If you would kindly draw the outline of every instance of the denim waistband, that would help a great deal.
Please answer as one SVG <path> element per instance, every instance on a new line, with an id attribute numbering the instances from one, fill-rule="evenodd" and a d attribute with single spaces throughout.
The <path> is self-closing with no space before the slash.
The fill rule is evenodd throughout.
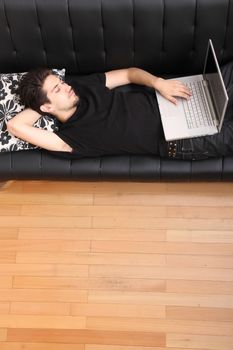
<path id="1" fill-rule="evenodd" d="M 160 156 L 166 158 L 174 159 L 191 160 L 196 160 L 205 159 L 209 157 L 209 151 L 202 147 L 203 145 L 200 144 L 197 139 L 183 139 L 181 140 L 169 141 L 165 141 L 160 143 Z"/>

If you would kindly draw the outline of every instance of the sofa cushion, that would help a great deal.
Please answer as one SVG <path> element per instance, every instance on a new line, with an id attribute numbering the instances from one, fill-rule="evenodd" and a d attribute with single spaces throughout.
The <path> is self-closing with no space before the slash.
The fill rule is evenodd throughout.
<path id="1" fill-rule="evenodd" d="M 7 131 L 7 127 L 6 122 L 12 118 L 18 113 L 22 111 L 24 107 L 20 102 L 17 92 L 18 87 L 20 79 L 27 73 L 25 72 L 21 73 L 12 73 L 0 74 L 0 152 L 15 151 L 33 149 L 37 147 L 12 135 Z M 42 116 L 35 124 L 36 127 L 52 131 L 56 130 L 57 124 L 56 120 L 50 116 Z M 65 69 L 57 70 L 59 69 L 53 69 L 54 73 L 58 74 L 64 80 L 65 73 Z"/>

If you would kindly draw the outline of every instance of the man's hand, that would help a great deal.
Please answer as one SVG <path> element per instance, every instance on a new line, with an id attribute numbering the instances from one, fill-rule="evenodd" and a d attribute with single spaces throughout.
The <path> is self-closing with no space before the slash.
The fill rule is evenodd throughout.
<path id="1" fill-rule="evenodd" d="M 166 80 L 161 78 L 157 78 L 155 89 L 164 97 L 171 102 L 175 104 L 177 104 L 178 100 L 174 97 L 180 97 L 188 100 L 191 95 L 191 93 L 189 89 L 181 82 L 177 80 Z"/>

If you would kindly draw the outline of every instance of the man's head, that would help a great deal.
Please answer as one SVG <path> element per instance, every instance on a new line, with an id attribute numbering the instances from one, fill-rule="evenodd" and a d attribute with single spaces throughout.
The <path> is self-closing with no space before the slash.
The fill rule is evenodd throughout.
<path id="1" fill-rule="evenodd" d="M 53 73 L 52 72 L 52 71 L 48 69 L 37 69 L 32 71 L 31 71 L 24 76 L 21 80 L 19 84 L 19 88 L 18 91 L 21 102 L 26 106 L 24 107 L 30 108 L 42 114 L 42 112 L 40 108 L 40 106 L 48 102 L 49 102 L 46 92 L 43 90 L 43 86 L 46 78 Z"/>
<path id="2" fill-rule="evenodd" d="M 41 114 L 51 114 L 55 116 L 61 116 L 61 117 L 76 107 L 78 100 L 78 98 L 70 86 L 63 81 L 49 69 L 45 69 L 41 69 L 33 70 L 25 75 L 22 79 L 19 85 L 19 95 L 22 102 L 26 107 L 34 110 Z"/>

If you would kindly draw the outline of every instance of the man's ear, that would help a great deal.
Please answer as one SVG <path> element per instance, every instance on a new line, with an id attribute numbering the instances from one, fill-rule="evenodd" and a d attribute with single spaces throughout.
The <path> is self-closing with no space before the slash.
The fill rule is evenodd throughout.
<path id="1" fill-rule="evenodd" d="M 50 113 L 52 109 L 52 108 L 51 104 L 47 103 L 44 104 L 40 106 L 40 110 L 44 113 Z"/>

